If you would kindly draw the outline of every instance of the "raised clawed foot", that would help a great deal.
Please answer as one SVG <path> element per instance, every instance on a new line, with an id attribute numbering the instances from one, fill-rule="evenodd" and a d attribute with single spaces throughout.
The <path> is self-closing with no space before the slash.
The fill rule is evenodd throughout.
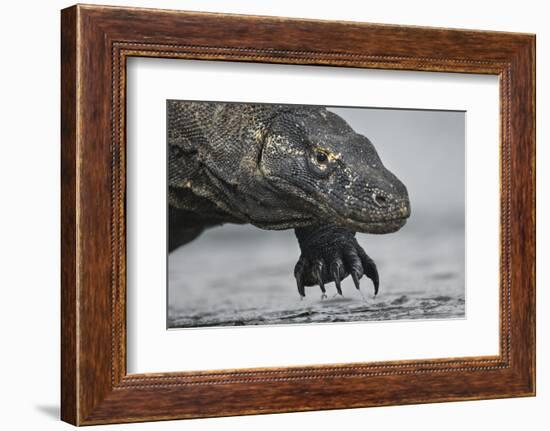
<path id="1" fill-rule="evenodd" d="M 332 227 L 332 229 L 322 228 L 317 238 L 314 232 L 309 231 L 307 237 L 297 229 L 296 234 L 300 242 L 302 253 L 295 267 L 294 275 L 296 279 L 298 291 L 301 297 L 305 297 L 305 286 L 319 285 L 322 293 L 321 299 L 327 299 L 325 284 L 334 282 L 337 290 L 337 295 L 343 296 L 340 282 L 350 274 L 355 286 L 363 296 L 360 287 L 360 278 L 365 275 L 372 280 L 374 287 L 374 294 L 378 294 L 379 284 L 379 278 L 376 265 L 357 242 L 354 233 L 345 229 Z"/>

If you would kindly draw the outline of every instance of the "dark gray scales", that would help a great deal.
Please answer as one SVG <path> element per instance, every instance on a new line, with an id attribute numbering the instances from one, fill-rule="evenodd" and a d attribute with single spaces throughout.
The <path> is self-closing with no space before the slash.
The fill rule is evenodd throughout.
<path id="1" fill-rule="evenodd" d="M 337 290 L 341 295 L 340 281 L 351 275 L 358 290 L 360 278 L 364 275 L 372 279 L 377 293 L 379 281 L 375 264 L 357 243 L 354 233 L 390 233 L 402 228 L 410 214 L 410 205 L 406 187 L 382 163 L 372 143 L 364 136 L 356 133 L 342 118 L 322 107 L 282 105 L 168 101 L 168 155 L 169 247 L 171 251 L 195 239 L 204 229 L 225 223 L 252 224 L 258 228 L 275 230 L 294 229 L 302 252 L 294 271 L 300 296 L 305 296 L 304 286 L 319 285 L 325 298 L 325 283 L 335 282 Z"/>

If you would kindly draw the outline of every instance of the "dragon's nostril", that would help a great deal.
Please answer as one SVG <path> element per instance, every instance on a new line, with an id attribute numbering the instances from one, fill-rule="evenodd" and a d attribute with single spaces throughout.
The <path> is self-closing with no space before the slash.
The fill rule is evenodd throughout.
<path id="1" fill-rule="evenodd" d="M 372 197 L 374 201 L 378 206 L 382 207 L 386 205 L 387 203 L 387 199 L 386 197 L 382 195 L 377 193 L 373 193 Z"/>

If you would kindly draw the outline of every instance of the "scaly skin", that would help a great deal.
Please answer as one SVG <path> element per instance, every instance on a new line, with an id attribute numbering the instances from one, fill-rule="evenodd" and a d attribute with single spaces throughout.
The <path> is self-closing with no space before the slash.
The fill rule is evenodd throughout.
<path id="1" fill-rule="evenodd" d="M 340 282 L 350 274 L 358 290 L 360 278 L 364 275 L 371 279 L 377 293 L 379 282 L 376 266 L 355 239 L 355 232 L 383 234 L 398 231 L 410 216 L 410 204 L 406 188 L 382 163 L 373 145 L 365 136 L 358 134 L 340 117 L 324 108 L 307 106 L 168 101 L 169 189 L 169 249 L 173 250 L 197 237 L 205 228 L 226 223 L 249 223 L 263 229 L 294 229 L 302 252 L 294 271 L 300 296 L 305 296 L 305 286 L 320 285 L 322 297 L 326 297 L 325 284 L 334 281 L 338 292 L 342 294 Z"/>

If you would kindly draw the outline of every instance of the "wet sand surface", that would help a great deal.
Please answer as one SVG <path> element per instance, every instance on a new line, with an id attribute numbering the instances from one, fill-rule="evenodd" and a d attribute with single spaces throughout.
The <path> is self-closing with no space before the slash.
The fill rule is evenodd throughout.
<path id="1" fill-rule="evenodd" d="M 336 296 L 334 282 L 327 285 L 328 299 L 322 300 L 319 287 L 306 287 L 306 299 L 300 300 L 293 275 L 294 266 L 299 256 L 299 247 L 293 231 L 264 231 L 251 226 L 226 225 L 208 230 L 194 241 L 169 254 L 168 327 L 173 328 L 292 324 L 420 319 L 465 318 L 465 251 L 463 218 L 443 213 L 416 218 L 397 233 L 385 235 L 356 234 L 358 241 L 376 263 L 380 274 L 380 292 L 374 298 L 372 282 L 364 276 L 361 280 L 361 291 L 356 290 L 350 277 L 342 282 L 343 297 Z"/>

